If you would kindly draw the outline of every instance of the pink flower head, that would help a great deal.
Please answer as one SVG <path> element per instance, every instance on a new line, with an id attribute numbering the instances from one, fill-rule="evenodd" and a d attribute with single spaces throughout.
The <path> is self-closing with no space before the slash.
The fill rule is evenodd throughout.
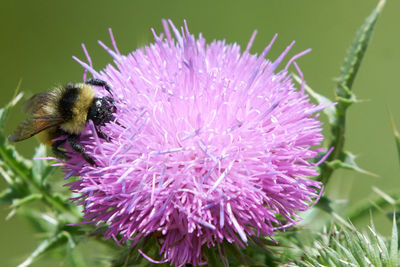
<path id="1" fill-rule="evenodd" d="M 115 120 L 102 127 L 103 132 L 110 137 L 111 141 L 98 138 L 90 122 L 80 141 L 89 155 L 94 158 L 98 166 L 91 166 L 77 153 L 64 163 L 68 176 L 79 176 L 79 180 L 69 184 L 71 190 L 80 196 L 76 199 L 84 208 L 84 222 L 97 224 L 104 223 L 109 227 L 105 237 L 117 239 L 121 244 L 129 241 L 134 245 L 148 235 L 158 236 L 161 260 L 179 266 L 189 263 L 200 265 L 206 263 L 205 250 L 226 241 L 245 247 L 251 235 L 273 235 L 275 230 L 284 228 L 298 221 L 297 212 L 307 210 L 322 188 L 321 183 L 307 178 L 317 175 L 316 165 L 309 162 L 322 151 L 320 145 L 323 138 L 317 112 L 324 108 L 312 104 L 303 89 L 296 89 L 287 68 L 293 64 L 302 76 L 294 60 L 306 52 L 301 53 L 288 62 L 285 68 L 278 68 L 293 43 L 274 61 L 264 59 L 276 37 L 259 56 L 248 53 L 255 35 L 242 53 L 238 44 L 227 44 L 223 41 L 213 41 L 208 45 L 201 34 L 197 39 L 190 34 L 186 24 L 179 30 L 170 22 L 164 21 L 165 37 L 154 34 L 155 42 L 126 55 L 121 55 L 114 44 L 114 51 L 102 44 L 114 59 L 114 65 L 108 65 L 103 71 L 97 72 L 91 66 L 91 59 L 88 65 L 77 59 L 80 64 L 96 78 L 106 81 L 112 89 L 116 107 Z M 98 88 L 99 95 L 107 95 L 106 91 Z"/>

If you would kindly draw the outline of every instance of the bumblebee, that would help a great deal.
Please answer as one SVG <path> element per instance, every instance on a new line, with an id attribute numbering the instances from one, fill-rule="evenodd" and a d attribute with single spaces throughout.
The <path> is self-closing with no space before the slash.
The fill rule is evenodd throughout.
<path id="1" fill-rule="evenodd" d="M 30 98 L 23 106 L 23 110 L 32 116 L 30 118 L 22 122 L 12 134 L 7 138 L 11 142 L 18 142 L 29 138 L 37 134 L 40 142 L 51 146 L 52 150 L 56 157 L 64 159 L 69 158 L 63 150 L 59 149 L 67 140 L 73 151 L 81 154 L 86 161 L 92 165 L 96 165 L 94 160 L 85 152 L 84 146 L 79 143 L 80 134 L 83 132 L 88 121 L 91 120 L 99 137 L 109 141 L 109 137 L 103 133 L 100 127 L 113 120 L 116 109 L 112 95 L 111 89 L 106 82 L 99 79 L 90 79 L 83 83 L 69 83 L 62 87 L 58 87 L 50 91 L 37 94 Z M 102 86 L 112 96 L 96 97 L 96 92 L 93 86 Z M 52 140 L 65 135 L 65 139 Z"/>

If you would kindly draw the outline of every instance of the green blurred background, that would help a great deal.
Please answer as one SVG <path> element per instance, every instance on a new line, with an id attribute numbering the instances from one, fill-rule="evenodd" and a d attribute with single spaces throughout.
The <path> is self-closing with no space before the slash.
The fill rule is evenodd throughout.
<path id="1" fill-rule="evenodd" d="M 96 43 L 99 39 L 109 45 L 108 27 L 112 27 L 120 52 L 127 53 L 152 41 L 151 27 L 161 33 L 161 18 L 170 18 L 179 27 L 185 18 L 192 33 L 202 32 L 207 40 L 225 39 L 229 42 L 236 42 L 245 47 L 254 29 L 259 31 L 252 49 L 252 53 L 260 53 L 275 33 L 280 34 L 268 57 L 274 60 L 292 40 L 297 40 L 290 56 L 311 47 L 313 52 L 298 60 L 308 84 L 315 90 L 329 97 L 333 98 L 334 78 L 338 76 L 343 59 L 356 31 L 377 3 L 377 0 L 340 0 L 333 1 L 305 0 L 197 1 L 149 1 L 75 1 L 23 1 L 1 0 L 0 16 L 1 106 L 10 100 L 18 83 L 22 79 L 21 89 L 28 96 L 70 81 L 81 81 L 83 71 L 80 65 L 71 59 L 72 55 L 85 59 L 80 45 L 84 42 L 97 69 L 102 69 L 112 58 Z M 400 76 L 400 1 L 389 0 L 382 15 L 379 19 L 372 40 L 353 88 L 360 99 L 370 100 L 353 106 L 349 110 L 346 145 L 347 149 L 358 155 L 358 163 L 362 167 L 380 176 L 376 178 L 348 171 L 336 171 L 325 193 L 336 199 L 349 199 L 350 206 L 375 195 L 370 186 L 375 186 L 387 192 L 399 191 L 399 163 L 387 112 L 389 108 L 400 128 L 400 86 L 398 80 Z M 5 221 L 8 207 L 0 206 L 0 266 L 16 266 L 39 244 L 39 236 L 35 235 L 27 222 L 17 216 Z M 31 156 L 38 141 L 33 139 L 18 144 L 17 148 L 25 155 Z M 9 133 L 24 116 L 18 107 L 9 122 Z M 64 261 L 45 260 L 36 263 L 32 266 L 69 266 Z M 385 233 L 388 223 L 380 219 L 380 231 Z M 0 179 L 0 190 L 5 187 L 4 181 Z"/>

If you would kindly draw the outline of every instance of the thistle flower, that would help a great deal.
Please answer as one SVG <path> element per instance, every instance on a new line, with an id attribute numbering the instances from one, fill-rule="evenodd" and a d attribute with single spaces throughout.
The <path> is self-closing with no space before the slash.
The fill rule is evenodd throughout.
<path id="1" fill-rule="evenodd" d="M 69 183 L 70 189 L 79 195 L 74 200 L 83 206 L 84 223 L 107 224 L 105 236 L 133 246 L 146 236 L 158 236 L 162 260 L 178 266 L 188 263 L 199 265 L 206 263 L 204 251 L 225 241 L 245 247 L 249 236 L 256 235 L 272 236 L 275 230 L 284 228 L 298 221 L 297 212 L 307 210 L 322 188 L 321 183 L 307 178 L 317 175 L 316 164 L 309 162 L 321 153 L 320 145 L 323 138 L 317 112 L 325 107 L 313 105 L 302 88 L 295 88 L 287 68 L 292 65 L 302 74 L 294 61 L 308 50 L 292 58 L 283 69 L 278 68 L 294 42 L 273 62 L 265 59 L 276 37 L 271 42 L 259 56 L 250 54 L 249 50 L 255 37 L 255 32 L 243 53 L 238 44 L 227 44 L 223 41 L 214 41 L 207 45 L 201 33 L 197 39 L 189 33 L 186 23 L 180 31 L 170 22 L 163 21 L 166 38 L 153 32 L 156 42 L 126 55 L 120 55 L 113 38 L 114 51 L 99 42 L 113 58 L 115 66 L 109 65 L 101 72 L 94 71 L 88 55 L 89 65 L 76 59 L 94 77 L 106 81 L 113 90 L 117 108 L 116 119 L 101 129 L 111 138 L 109 142 L 99 138 L 90 123 L 80 140 L 89 155 L 95 159 L 98 166 L 91 166 L 76 154 L 63 163 L 68 176 L 78 176 L 79 180 Z"/>

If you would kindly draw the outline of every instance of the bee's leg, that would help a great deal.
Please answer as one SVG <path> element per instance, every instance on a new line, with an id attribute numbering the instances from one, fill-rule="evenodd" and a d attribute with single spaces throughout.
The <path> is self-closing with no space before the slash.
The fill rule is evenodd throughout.
<path id="1" fill-rule="evenodd" d="M 99 79 L 92 78 L 88 80 L 84 83 L 96 86 L 102 86 L 111 94 L 109 95 L 113 95 L 112 92 L 112 91 L 108 84 L 104 81 Z"/>
<path id="2" fill-rule="evenodd" d="M 72 149 L 77 152 L 80 153 L 87 162 L 92 165 L 97 165 L 93 159 L 86 153 L 85 152 L 85 148 L 78 142 L 79 138 L 79 135 L 70 134 L 69 136 L 68 134 L 68 139 L 67 139 Z"/>
<path id="3" fill-rule="evenodd" d="M 95 127 L 96 132 L 99 137 L 106 140 L 108 142 L 112 141 L 110 140 L 112 139 L 108 136 L 102 131 L 100 127 Z"/>
<path id="4" fill-rule="evenodd" d="M 66 142 L 66 139 L 62 139 L 64 140 L 58 140 L 54 142 L 53 141 L 52 147 L 52 151 L 54 155 L 58 158 L 63 159 L 69 159 L 70 157 L 66 155 L 64 151 L 60 150 L 59 147 L 60 146 Z"/>
<path id="5" fill-rule="evenodd" d="M 112 104 L 116 103 L 115 102 L 115 99 L 109 96 L 107 96 L 103 97 L 103 98 L 108 101 Z"/>

